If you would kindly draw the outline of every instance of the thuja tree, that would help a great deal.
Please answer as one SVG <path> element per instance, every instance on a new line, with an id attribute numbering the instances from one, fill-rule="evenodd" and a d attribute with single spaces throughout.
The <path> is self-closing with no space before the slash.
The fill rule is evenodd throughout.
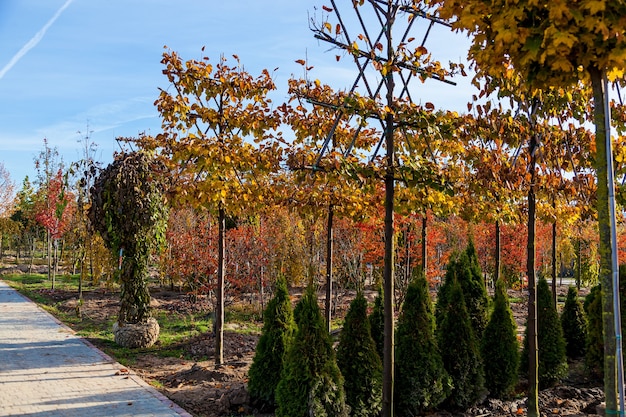
<path id="1" fill-rule="evenodd" d="M 584 356 L 587 333 L 587 322 L 582 304 L 578 298 L 578 291 L 575 286 L 570 286 L 561 316 L 561 324 L 566 344 L 566 353 L 568 358 L 579 358 Z"/>
<path id="2" fill-rule="evenodd" d="M 466 304 L 474 332 L 477 339 L 480 340 L 483 332 L 488 322 L 489 298 L 485 286 L 475 246 L 472 237 L 470 237 L 468 245 L 463 253 L 467 256 L 467 270 L 463 269 L 457 277 L 462 287 Z M 459 263 L 461 266 L 465 260 Z"/>
<path id="3" fill-rule="evenodd" d="M 99 232 L 108 248 L 115 254 L 119 254 L 121 259 L 119 274 L 122 288 L 118 320 L 114 329 L 116 342 L 126 347 L 141 347 L 153 344 L 158 337 L 158 325 L 150 315 L 150 295 L 148 287 L 148 261 L 151 250 L 164 242 L 167 217 L 167 207 L 164 199 L 161 167 L 145 152 L 134 152 L 117 155 L 114 161 L 102 171 L 95 180 L 91 193 L 93 202 L 88 213 L 90 222 L 94 229 Z M 130 327 L 126 330 L 127 325 L 140 325 Z"/>
<path id="4" fill-rule="evenodd" d="M 268 304 L 264 312 L 264 324 L 253 361 L 249 371 L 248 391 L 253 403 L 263 409 L 271 410 L 275 408 L 275 391 L 280 379 L 284 357 L 292 338 L 295 327 L 292 309 L 286 282 L 283 276 L 279 276 L 275 285 L 275 294 Z"/>
<path id="5" fill-rule="evenodd" d="M 489 301 L 480 270 L 475 249 L 472 242 L 462 253 L 451 259 L 447 266 L 444 282 L 439 290 L 438 295 L 436 311 L 437 325 L 439 325 L 444 317 L 444 311 L 448 303 L 449 289 L 455 279 L 461 286 L 466 306 L 475 337 L 479 340 L 486 325 L 488 320 L 488 309 Z"/>
<path id="6" fill-rule="evenodd" d="M 441 318 L 440 325 L 437 329 L 437 339 L 439 346 L 445 346 L 441 353 L 445 369 L 451 377 L 453 388 L 445 403 L 446 407 L 453 409 L 464 409 L 478 402 L 485 394 L 483 366 L 479 350 L 479 346 L 474 334 L 469 314 L 466 307 L 462 288 L 459 282 L 453 277 L 449 284 L 446 296 L 447 302 L 440 310 Z"/>
<path id="7" fill-rule="evenodd" d="M 496 286 L 493 308 L 489 322 L 485 329 L 481 343 L 481 354 L 484 359 L 485 383 L 491 397 L 504 398 L 512 394 L 518 379 L 519 355 L 519 344 L 517 340 L 517 328 L 509 302 L 504 281 L 498 280 Z"/>
<path id="8" fill-rule="evenodd" d="M 432 305 L 428 291 L 428 284 L 422 272 L 409 284 L 398 322 L 395 357 L 396 361 L 396 393 L 394 397 L 396 410 L 399 415 L 416 415 L 439 405 L 449 395 L 451 388 L 451 381 L 445 369 L 435 336 L 435 322 Z"/>
<path id="9" fill-rule="evenodd" d="M 383 290 L 382 286 L 379 286 L 378 293 L 374 301 L 374 306 L 369 318 L 371 335 L 375 343 L 376 349 L 381 359 L 383 358 L 384 338 L 384 315 L 383 294 Z"/>
<path id="10" fill-rule="evenodd" d="M 545 278 L 541 278 L 538 283 L 537 288 L 537 332 L 538 356 L 539 360 L 538 365 L 538 378 L 540 387 L 549 387 L 560 381 L 566 375 L 568 370 L 565 343 L 560 321 L 554 304 L 549 286 Z M 527 327 L 522 354 L 521 369 L 524 373 L 528 368 L 529 349 L 528 346 L 528 329 Z"/>
<path id="11" fill-rule="evenodd" d="M 346 402 L 351 410 L 350 415 L 364 417 L 378 417 L 382 408 L 382 362 L 370 333 L 370 326 L 367 315 L 367 301 L 360 291 L 352 302 L 346 315 L 337 350 L 337 363 L 345 381 Z"/>
<path id="12" fill-rule="evenodd" d="M 294 310 L 294 314 L 298 328 L 293 341 L 285 357 L 280 381 L 276 389 L 277 417 L 305 417 L 313 415 L 317 417 L 347 417 L 349 409 L 345 403 L 344 381 L 336 362 L 335 354 L 330 337 L 317 302 L 317 298 L 313 289 L 309 288 L 305 293 Z"/>

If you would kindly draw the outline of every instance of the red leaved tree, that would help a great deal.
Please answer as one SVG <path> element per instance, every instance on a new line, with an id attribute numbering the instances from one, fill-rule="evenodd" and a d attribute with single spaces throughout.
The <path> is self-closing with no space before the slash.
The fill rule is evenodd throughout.
<path id="1" fill-rule="evenodd" d="M 54 289 L 57 270 L 59 261 L 58 256 L 58 248 L 60 240 L 68 229 L 72 218 L 76 210 L 76 205 L 74 195 L 68 190 L 61 168 L 49 180 L 44 186 L 40 187 L 36 200 L 34 213 L 36 221 L 45 228 L 48 233 L 54 249 L 53 258 L 53 266 L 52 271 L 48 270 L 48 276 L 51 281 L 52 290 Z M 49 245 L 48 252 L 48 258 L 51 258 L 51 249 Z"/>

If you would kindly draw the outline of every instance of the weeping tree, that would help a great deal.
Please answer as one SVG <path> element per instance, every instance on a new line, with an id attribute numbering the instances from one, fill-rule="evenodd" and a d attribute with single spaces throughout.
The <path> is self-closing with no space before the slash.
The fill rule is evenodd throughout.
<path id="1" fill-rule="evenodd" d="M 115 341 L 123 347 L 149 347 L 158 339 L 159 327 L 155 319 L 150 316 L 150 295 L 148 285 L 148 267 L 150 252 L 164 242 L 168 212 L 164 197 L 161 166 L 143 151 L 118 154 L 114 161 L 100 173 L 91 189 L 93 203 L 88 212 L 89 220 L 94 229 L 99 232 L 108 248 L 115 254 L 119 255 L 119 278 L 121 285 L 121 298 L 118 320 L 114 325 Z"/>

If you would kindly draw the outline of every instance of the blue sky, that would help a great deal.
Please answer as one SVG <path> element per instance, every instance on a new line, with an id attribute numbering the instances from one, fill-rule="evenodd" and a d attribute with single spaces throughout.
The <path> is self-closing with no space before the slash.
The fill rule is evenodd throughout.
<path id="1" fill-rule="evenodd" d="M 324 0 L 229 0 L 187 0 L 179 2 L 168 0 L 0 0 L 0 158 L 19 188 L 26 174 L 32 179 L 35 175 L 34 158 L 43 148 L 43 139 L 47 138 L 50 146 L 58 149 L 66 165 L 81 158 L 79 139 L 89 130 L 99 149 L 97 158 L 106 164 L 118 148 L 114 138 L 121 136 L 137 136 L 141 131 L 156 135 L 160 130 L 160 121 L 153 103 L 158 95 L 158 88 L 168 88 L 160 62 L 165 45 L 186 60 L 207 55 L 214 63 L 222 55 L 237 54 L 247 71 L 256 76 L 264 67 L 271 71 L 278 89 L 274 101 L 277 106 L 287 98 L 287 81 L 291 76 L 302 77 L 303 69 L 295 60 L 306 58 L 314 68 L 309 75 L 337 88 L 348 88 L 356 75 L 355 65 L 345 58 L 338 64 L 328 45 L 315 40 L 308 26 L 309 17 L 320 14 Z M 436 106 L 462 111 L 473 92 L 468 86 L 468 80 L 460 80 L 460 86 L 453 87 L 432 81 L 420 86 L 413 100 L 433 102 Z M 426 45 L 441 62 L 464 59 L 468 42 L 464 35 L 455 34 L 440 26 L 432 33 Z"/>

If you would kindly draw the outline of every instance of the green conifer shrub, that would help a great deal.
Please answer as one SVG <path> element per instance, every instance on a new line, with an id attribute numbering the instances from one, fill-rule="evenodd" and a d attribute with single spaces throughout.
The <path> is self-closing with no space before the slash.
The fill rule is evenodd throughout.
<path id="1" fill-rule="evenodd" d="M 441 354 L 445 369 L 451 377 L 453 388 L 445 403 L 446 408 L 457 410 L 463 410 L 479 402 L 486 394 L 483 365 L 480 354 L 479 348 L 465 303 L 460 283 L 453 279 L 447 293 L 448 302 L 445 310 L 441 311 L 442 315 L 441 325 L 437 330 L 437 337 L 438 345 L 442 347 Z"/>
<path id="2" fill-rule="evenodd" d="M 379 415 L 382 408 L 382 363 L 370 333 L 370 327 L 367 315 L 367 301 L 360 291 L 352 302 L 346 315 L 343 328 L 340 335 L 337 351 L 337 364 L 344 378 L 344 388 L 346 395 L 346 402 L 351 410 L 350 415 L 356 417 L 375 417 Z"/>
<path id="3" fill-rule="evenodd" d="M 283 364 L 280 381 L 276 389 L 277 417 L 347 417 L 349 410 L 345 402 L 344 381 L 336 362 L 334 349 L 323 317 L 317 303 L 317 298 L 313 289 L 309 287 L 295 308 L 296 323 L 298 327 L 292 343 L 287 351 Z"/>
<path id="4" fill-rule="evenodd" d="M 248 390 L 252 403 L 260 409 L 269 411 L 275 409 L 275 392 L 280 379 L 284 356 L 290 344 L 295 328 L 290 298 L 284 277 L 280 276 L 276 281 L 274 297 L 269 302 L 264 312 L 264 323 L 261 336 L 257 345 L 255 354 L 249 372 Z"/>
<path id="5" fill-rule="evenodd" d="M 503 399 L 512 394 L 518 380 L 519 356 L 519 344 L 517 340 L 517 328 L 508 299 L 504 282 L 499 280 L 496 285 L 493 308 L 489 321 L 485 329 L 481 343 L 481 354 L 484 359 L 485 380 L 487 388 L 491 397 Z"/>
<path id="6" fill-rule="evenodd" d="M 561 316 L 561 324 L 563 331 L 563 335 L 566 342 L 566 354 L 568 358 L 576 359 L 584 356 L 587 333 L 587 323 L 582 304 L 578 298 L 578 292 L 575 286 L 570 286 Z"/>
<path id="7" fill-rule="evenodd" d="M 467 309 L 476 339 L 480 341 L 483 332 L 488 320 L 489 300 L 480 269 L 478 264 L 476 252 L 471 240 L 465 251 L 457 255 L 452 256 L 447 266 L 445 278 L 438 292 L 436 311 L 436 315 L 437 327 L 441 324 L 443 316 L 440 310 L 445 308 L 448 303 L 447 298 L 448 288 L 452 279 L 456 279 L 461 286 Z"/>
<path id="8" fill-rule="evenodd" d="M 384 303 L 382 286 L 378 286 L 378 293 L 374 301 L 374 306 L 369 318 L 371 336 L 375 343 L 377 353 L 378 353 L 381 360 L 383 360 L 384 338 Z"/>
<path id="9" fill-rule="evenodd" d="M 539 385 L 542 389 L 552 386 L 566 376 L 568 371 L 565 343 L 563 332 L 556 308 L 553 303 L 552 295 L 548 284 L 545 278 L 540 278 L 537 285 L 537 320 L 538 366 L 538 373 Z M 527 325 L 525 335 L 520 372 L 527 374 L 529 350 L 528 349 L 528 327 Z"/>
<path id="10" fill-rule="evenodd" d="M 421 272 L 408 286 L 401 313 L 398 319 L 396 338 L 395 360 L 396 364 L 396 377 L 394 399 L 396 410 L 399 416 L 413 416 L 438 406 L 448 395 L 451 390 L 451 380 L 446 371 L 438 348 L 435 333 L 435 322 L 427 282 Z"/>
<path id="11" fill-rule="evenodd" d="M 489 318 L 489 297 L 486 290 L 483 275 L 478 261 L 478 257 L 473 240 L 470 236 L 468 244 L 464 252 L 467 257 L 467 272 L 462 275 L 456 275 L 462 287 L 466 305 L 477 340 L 481 340 L 484 329 L 487 325 Z"/>

